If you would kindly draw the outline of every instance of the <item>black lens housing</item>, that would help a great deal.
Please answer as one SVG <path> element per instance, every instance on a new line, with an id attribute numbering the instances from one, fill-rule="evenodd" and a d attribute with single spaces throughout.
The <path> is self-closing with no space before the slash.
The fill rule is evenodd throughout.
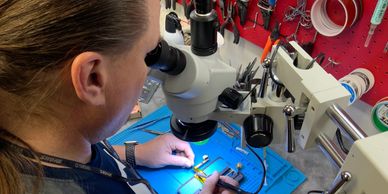
<path id="1" fill-rule="evenodd" d="M 178 138 L 185 141 L 194 142 L 202 141 L 207 139 L 211 137 L 216 131 L 218 125 L 218 121 L 208 120 L 203 122 L 197 123 L 190 123 L 184 122 L 178 119 L 173 115 L 171 118 L 170 123 L 171 130 L 174 135 Z"/>
<path id="2" fill-rule="evenodd" d="M 196 9 L 192 11 L 190 15 L 191 35 L 191 49 L 194 54 L 200 56 L 209 56 L 213 54 L 217 51 L 217 31 L 219 27 L 219 22 L 218 17 L 216 11 L 212 7 L 212 0 L 196 0 L 195 5 Z"/>
<path id="3" fill-rule="evenodd" d="M 186 65 L 186 58 L 182 51 L 176 48 L 169 46 L 167 42 L 163 40 L 161 40 L 155 49 L 148 53 L 145 59 L 145 62 L 147 66 L 153 69 L 157 69 L 161 71 L 170 75 L 177 75 L 181 73 L 185 69 Z"/>

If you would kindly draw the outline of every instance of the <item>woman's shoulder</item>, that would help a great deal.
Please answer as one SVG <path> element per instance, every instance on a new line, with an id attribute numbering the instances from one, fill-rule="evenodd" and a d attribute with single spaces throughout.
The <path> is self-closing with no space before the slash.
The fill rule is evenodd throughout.
<path id="1" fill-rule="evenodd" d="M 39 185 L 38 189 L 40 190 L 39 194 L 66 194 L 70 193 L 75 194 L 87 194 L 84 190 L 78 183 L 71 179 L 62 179 L 46 177 L 42 177 L 40 181 L 37 177 L 32 175 L 26 174 L 22 174 L 23 185 L 25 185 L 25 189 L 27 193 L 31 192 L 32 193 L 33 192 L 32 188 L 34 188 L 38 185 Z"/>

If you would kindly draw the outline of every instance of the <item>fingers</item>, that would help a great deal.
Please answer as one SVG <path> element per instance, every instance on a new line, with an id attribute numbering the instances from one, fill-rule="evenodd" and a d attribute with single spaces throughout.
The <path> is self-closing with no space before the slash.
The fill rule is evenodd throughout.
<path id="1" fill-rule="evenodd" d="M 171 148 L 174 152 L 175 150 L 184 152 L 184 153 L 187 158 L 191 163 L 190 168 L 194 163 L 194 158 L 195 156 L 191 147 L 189 143 L 181 140 L 172 135 L 168 135 L 170 139 L 171 143 L 170 141 Z"/>
<path id="2" fill-rule="evenodd" d="M 194 163 L 187 158 L 182 156 L 174 155 L 169 155 L 167 159 L 166 158 L 166 162 L 167 164 L 165 165 L 171 165 L 187 167 L 191 167 L 193 164 Z"/>
<path id="3" fill-rule="evenodd" d="M 201 194 L 213 194 L 216 188 L 216 185 L 219 179 L 219 173 L 215 171 L 212 175 L 207 178 L 205 182 L 201 191 Z"/>
<path id="4" fill-rule="evenodd" d="M 225 182 L 235 186 L 238 186 L 239 184 L 238 182 L 230 177 L 226 176 L 221 176 L 220 179 Z M 220 193 L 223 194 L 234 194 L 235 192 L 224 188 L 220 188 Z"/>
<path id="5" fill-rule="evenodd" d="M 239 184 L 237 181 L 232 178 L 228 176 L 221 176 L 220 178 L 221 180 L 234 186 L 238 186 Z"/>

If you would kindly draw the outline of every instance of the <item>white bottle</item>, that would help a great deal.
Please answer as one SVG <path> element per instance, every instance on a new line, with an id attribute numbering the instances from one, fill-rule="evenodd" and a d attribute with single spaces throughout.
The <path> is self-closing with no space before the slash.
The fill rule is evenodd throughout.
<path id="1" fill-rule="evenodd" d="M 184 39 L 182 29 L 182 27 L 180 23 L 180 20 L 175 12 L 171 12 L 170 13 L 166 15 L 165 24 L 165 29 L 163 37 L 169 44 L 182 45 L 184 45 Z"/>

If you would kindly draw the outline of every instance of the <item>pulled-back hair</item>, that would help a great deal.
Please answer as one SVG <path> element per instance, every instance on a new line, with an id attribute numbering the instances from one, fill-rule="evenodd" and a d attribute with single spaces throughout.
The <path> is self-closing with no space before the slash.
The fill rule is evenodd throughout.
<path id="1" fill-rule="evenodd" d="M 13 143 L 24 144 L 20 138 L 12 137 L 12 133 L 6 130 L 1 122 L 9 112 L 33 113 L 38 104 L 56 93 L 59 82 L 58 78 L 60 73 L 78 54 L 88 51 L 93 51 L 105 54 L 117 54 L 130 49 L 146 29 L 148 24 L 148 14 L 145 0 L 0 0 L 0 194 L 11 193 L 23 193 L 24 189 L 21 183 L 20 168 L 24 164 L 29 164 L 29 160 L 19 156 L 6 144 L 1 143 L 1 141 L 12 141 Z"/>

